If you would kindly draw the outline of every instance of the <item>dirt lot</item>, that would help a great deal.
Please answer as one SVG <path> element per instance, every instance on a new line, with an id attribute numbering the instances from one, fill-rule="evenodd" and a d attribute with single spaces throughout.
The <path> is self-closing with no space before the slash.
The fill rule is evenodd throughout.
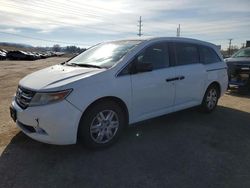
<path id="1" fill-rule="evenodd" d="M 30 61 L 0 61 L 0 86 L 1 90 L 0 95 L 0 153 L 2 152 L 5 146 L 9 143 L 11 139 L 18 131 L 18 130 L 14 125 L 12 120 L 10 119 L 9 114 L 9 107 L 11 100 L 12 97 L 16 90 L 19 80 L 26 75 L 37 70 L 62 62 L 66 61 L 68 58 L 60 58 L 56 57 L 54 58 L 50 58 L 42 60 Z"/>
<path id="2" fill-rule="evenodd" d="M 18 84 L 18 80 L 28 73 L 50 65 L 65 61 L 65 58 L 48 58 L 50 59 L 26 62 L 22 61 L 0 61 L 0 169 L 0 187 L 108 187 L 204 187 L 250 187 L 250 95 L 240 95 L 230 92 L 221 98 L 218 108 L 211 114 L 203 114 L 191 109 L 157 118 L 141 123 L 137 126 L 128 128 L 119 142 L 113 146 L 104 150 L 96 151 L 89 151 L 80 145 L 66 146 L 54 146 L 40 143 L 32 140 L 20 132 L 9 117 L 9 104 Z"/>

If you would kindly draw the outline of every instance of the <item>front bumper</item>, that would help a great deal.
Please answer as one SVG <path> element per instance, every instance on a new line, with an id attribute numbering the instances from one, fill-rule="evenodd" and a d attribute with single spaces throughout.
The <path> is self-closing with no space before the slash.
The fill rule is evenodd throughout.
<path id="1" fill-rule="evenodd" d="M 76 108 L 66 100 L 56 103 L 48 105 L 41 106 L 29 107 L 26 109 L 21 109 L 14 99 L 12 101 L 12 106 L 16 111 L 16 123 L 19 128 L 28 136 L 38 141 L 51 144 L 63 145 L 72 144 L 76 143 L 77 139 L 77 131 L 82 112 Z"/>
<path id="2" fill-rule="evenodd" d="M 239 86 L 241 87 L 250 86 L 250 66 L 242 65 L 233 65 L 235 66 L 230 65 L 228 71 L 229 81 L 229 85 Z"/>
<path id="3" fill-rule="evenodd" d="M 249 86 L 250 84 L 250 82 L 244 81 L 234 81 L 230 80 L 229 83 L 230 87 L 231 85 L 234 86 L 238 86 L 242 87 Z"/>

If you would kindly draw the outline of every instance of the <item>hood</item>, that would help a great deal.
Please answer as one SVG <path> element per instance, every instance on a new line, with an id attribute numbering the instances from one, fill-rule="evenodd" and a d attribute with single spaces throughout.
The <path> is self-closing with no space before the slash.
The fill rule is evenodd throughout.
<path id="1" fill-rule="evenodd" d="M 250 58 L 248 57 L 242 57 L 238 58 L 229 58 L 225 59 L 225 62 L 229 63 L 227 64 L 233 64 L 231 63 L 236 64 L 244 64 L 245 66 L 245 64 L 249 65 L 250 63 Z"/>
<path id="2" fill-rule="evenodd" d="M 19 85 L 28 89 L 35 90 L 48 89 L 60 87 L 78 80 L 95 74 L 101 72 L 106 69 L 101 69 L 80 67 L 76 67 L 61 65 L 56 65 L 38 71 L 28 75 L 21 80 L 20 79 Z"/>

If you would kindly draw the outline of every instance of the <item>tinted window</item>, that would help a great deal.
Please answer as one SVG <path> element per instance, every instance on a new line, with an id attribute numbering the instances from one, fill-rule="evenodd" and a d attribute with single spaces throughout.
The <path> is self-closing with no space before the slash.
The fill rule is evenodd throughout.
<path id="1" fill-rule="evenodd" d="M 149 47 L 137 57 L 139 63 L 152 63 L 153 67 L 153 69 L 158 69 L 162 68 L 169 67 L 169 57 L 167 44 L 161 43 L 160 44 L 156 44 Z"/>
<path id="2" fill-rule="evenodd" d="M 177 65 L 185 65 L 190 64 L 199 63 L 199 55 L 198 50 L 196 46 L 196 45 L 185 43 L 176 43 L 176 49 Z"/>
<path id="3" fill-rule="evenodd" d="M 214 50 L 208 47 L 201 46 L 200 49 L 200 59 L 201 63 L 206 64 L 214 63 L 219 62 L 221 61 L 217 54 L 214 51 Z"/>

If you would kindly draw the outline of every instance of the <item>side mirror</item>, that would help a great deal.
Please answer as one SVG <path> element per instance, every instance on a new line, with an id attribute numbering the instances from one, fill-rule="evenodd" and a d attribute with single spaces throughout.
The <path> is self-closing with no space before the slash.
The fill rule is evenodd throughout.
<path id="1" fill-rule="evenodd" d="M 148 72 L 153 70 L 153 64 L 149 62 L 145 61 L 144 60 L 143 55 L 140 55 L 136 57 L 133 61 L 131 65 L 133 65 L 130 68 L 130 74 L 134 74 L 142 72 Z"/>
<path id="2" fill-rule="evenodd" d="M 138 72 L 148 72 L 153 70 L 153 66 L 152 63 L 136 63 L 135 67 L 135 71 Z"/>

